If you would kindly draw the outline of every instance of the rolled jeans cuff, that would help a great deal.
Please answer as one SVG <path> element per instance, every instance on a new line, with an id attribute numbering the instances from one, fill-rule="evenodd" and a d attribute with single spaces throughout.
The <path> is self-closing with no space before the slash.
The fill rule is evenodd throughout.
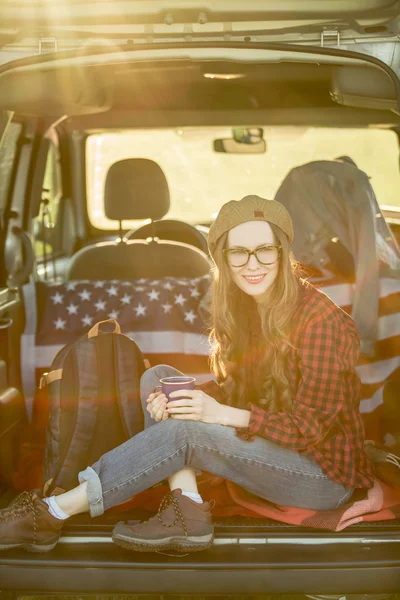
<path id="1" fill-rule="evenodd" d="M 91 517 L 101 516 L 104 512 L 104 507 L 102 489 L 100 478 L 94 469 L 90 466 L 78 474 L 79 483 L 87 482 L 87 487 L 86 491 L 89 504 L 89 510 Z"/>

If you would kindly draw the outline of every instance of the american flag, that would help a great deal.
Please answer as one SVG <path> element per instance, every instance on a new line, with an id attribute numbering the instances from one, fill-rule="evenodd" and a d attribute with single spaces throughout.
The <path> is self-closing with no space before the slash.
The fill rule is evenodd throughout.
<path id="1" fill-rule="evenodd" d="M 176 279 L 171 277 L 160 280 L 142 279 L 126 281 L 74 281 L 63 284 L 50 285 L 40 282 L 37 287 L 38 304 L 43 310 L 41 322 L 37 332 L 37 345 L 47 344 L 53 339 L 64 344 L 84 334 L 98 321 L 111 318 L 118 320 L 122 330 L 130 336 L 140 332 L 143 341 L 143 333 L 169 331 L 197 334 L 204 334 L 204 324 L 198 313 L 198 306 L 209 285 L 209 276 L 195 279 Z M 152 345 L 147 351 L 144 347 L 143 352 L 154 350 Z"/>
<path id="2" fill-rule="evenodd" d="M 57 352 L 66 344 L 84 335 L 96 322 L 114 317 L 119 323 L 123 332 L 135 341 L 152 365 L 166 363 L 194 376 L 200 382 L 210 378 L 208 359 L 209 353 L 208 332 L 198 307 L 209 287 L 210 279 L 208 275 L 197 279 L 167 277 L 160 280 L 151 279 L 92 281 L 74 281 L 62 284 L 39 282 L 27 284 L 23 290 L 25 300 L 26 326 L 22 337 L 21 368 L 24 389 L 29 415 L 34 391 L 41 374 L 48 370 Z M 362 384 L 361 412 L 375 421 L 376 410 L 382 405 L 384 382 L 390 378 L 400 378 L 400 281 L 383 277 L 380 281 L 380 293 L 378 335 L 375 358 L 360 357 L 357 368 Z M 350 314 L 354 283 L 328 275 L 323 278 L 310 281 Z"/>
<path id="3" fill-rule="evenodd" d="M 22 343 L 22 370 L 25 396 L 31 399 L 41 374 L 47 370 L 58 351 L 65 345 L 82 337 L 97 322 L 112 318 L 117 319 L 123 333 L 135 341 L 152 365 L 166 363 L 194 376 L 200 381 L 210 378 L 208 363 L 209 350 L 208 331 L 199 311 L 199 305 L 208 290 L 210 279 L 209 275 L 197 278 L 179 278 L 167 277 L 160 280 L 147 279 L 91 281 L 87 280 L 73 281 L 61 284 L 39 282 L 25 286 L 24 293 L 27 321 Z"/>
<path id="4" fill-rule="evenodd" d="M 383 390 L 385 382 L 391 379 L 400 380 L 400 280 L 394 278 L 380 277 L 378 332 L 375 347 L 375 353 L 373 357 L 361 355 L 356 368 L 362 383 L 361 392 L 360 411 L 363 415 L 367 438 L 378 440 L 382 439 L 384 432 L 382 425 Z M 351 280 L 343 281 L 342 277 L 329 276 L 324 280 L 310 280 L 314 285 L 318 287 L 346 312 L 351 314 L 355 283 Z"/>

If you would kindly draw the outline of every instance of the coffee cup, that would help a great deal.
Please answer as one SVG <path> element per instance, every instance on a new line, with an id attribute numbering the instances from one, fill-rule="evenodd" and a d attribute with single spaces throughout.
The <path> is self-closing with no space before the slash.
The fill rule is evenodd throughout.
<path id="1" fill-rule="evenodd" d="M 184 376 L 173 376 L 160 379 L 161 387 L 162 391 L 167 397 L 169 401 L 173 401 L 178 400 L 184 397 L 184 393 L 182 396 L 170 398 L 170 393 L 174 391 L 189 390 L 194 390 L 196 381 L 194 377 Z"/>

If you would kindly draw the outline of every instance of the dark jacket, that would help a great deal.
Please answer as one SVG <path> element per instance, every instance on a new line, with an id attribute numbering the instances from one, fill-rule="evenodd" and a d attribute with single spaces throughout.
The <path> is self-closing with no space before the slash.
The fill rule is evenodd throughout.
<path id="1" fill-rule="evenodd" d="M 330 258 L 327 248 L 336 237 L 353 258 L 355 281 L 352 315 L 358 328 L 361 341 L 361 353 L 373 357 L 378 331 L 379 276 L 384 264 L 386 276 L 399 276 L 400 264 L 398 248 L 381 212 L 378 205 L 367 175 L 354 165 L 337 161 L 315 161 L 291 170 L 280 186 L 275 199 L 285 205 L 293 219 L 295 235 L 292 247 L 296 259 L 303 264 L 313 265 L 320 268 L 328 265 Z"/>

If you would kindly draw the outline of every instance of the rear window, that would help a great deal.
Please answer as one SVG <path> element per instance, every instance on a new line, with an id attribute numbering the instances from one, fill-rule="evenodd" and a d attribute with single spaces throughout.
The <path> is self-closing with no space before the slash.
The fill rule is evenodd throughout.
<path id="1" fill-rule="evenodd" d="M 213 152 L 213 140 L 217 138 L 231 138 L 232 130 L 228 128 L 208 127 L 154 130 L 135 130 L 107 133 L 94 133 L 88 137 L 86 152 L 88 211 L 91 224 L 100 229 L 116 229 L 116 223 L 106 218 L 104 212 L 103 192 L 106 175 L 113 162 L 128 158 L 148 158 L 158 163 L 166 175 L 170 189 L 171 205 L 168 218 L 183 220 L 193 224 L 208 224 L 213 220 L 222 204 L 231 199 L 239 199 L 248 193 L 270 198 L 274 196 L 283 179 L 292 168 L 314 160 L 330 160 L 342 155 L 350 156 L 369 176 L 380 205 L 400 207 L 400 196 L 399 151 L 397 135 L 393 131 L 380 129 L 345 129 L 302 127 L 264 127 L 264 137 L 268 150 L 263 154 L 230 154 Z M 141 222 L 124 221 L 124 228 L 137 227 Z"/>

